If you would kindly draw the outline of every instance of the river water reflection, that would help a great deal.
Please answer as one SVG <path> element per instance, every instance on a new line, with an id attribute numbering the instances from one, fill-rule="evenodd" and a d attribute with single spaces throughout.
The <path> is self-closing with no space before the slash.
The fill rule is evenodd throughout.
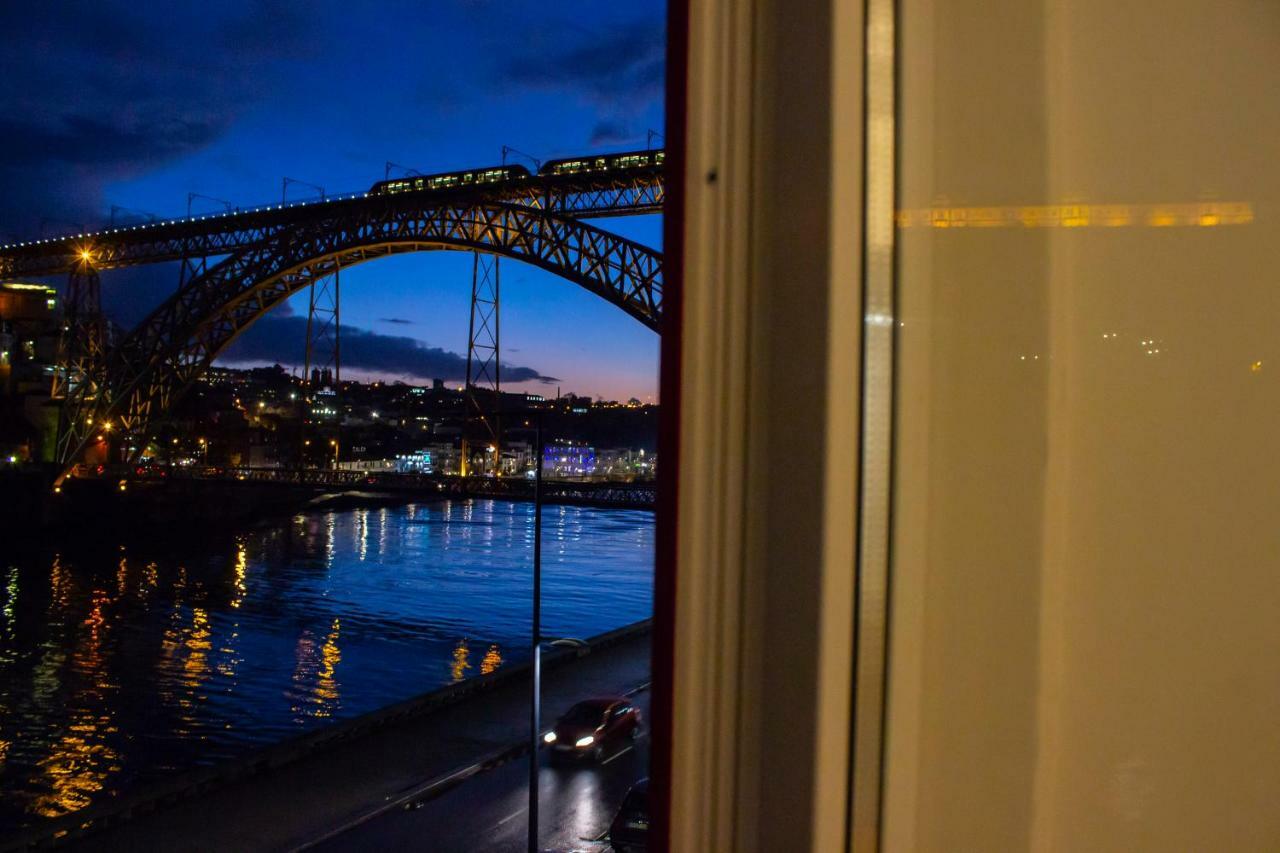
<path id="1" fill-rule="evenodd" d="M 523 659 L 528 649 L 532 543 L 532 507 L 526 504 L 470 501 L 313 513 L 200 543 L 104 542 L 16 553 L 8 547 L 0 563 L 0 831 L 77 811 L 172 771 L 221 760 Z M 552 507 L 544 511 L 544 634 L 588 637 L 651 615 L 653 520 L 650 512 Z"/>

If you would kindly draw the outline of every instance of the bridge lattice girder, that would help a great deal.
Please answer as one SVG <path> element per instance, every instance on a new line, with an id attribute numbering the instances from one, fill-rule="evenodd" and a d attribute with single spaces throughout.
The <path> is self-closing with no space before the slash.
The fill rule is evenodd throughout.
<path id="1" fill-rule="evenodd" d="M 224 256 L 269 241 L 281 233 L 339 216 L 366 215 L 387 208 L 414 209 L 443 204 L 509 203 L 545 210 L 567 218 L 596 218 L 660 213 L 665 195 L 662 171 L 648 168 L 614 174 L 573 176 L 538 176 L 501 187 L 382 195 L 363 195 L 324 202 L 301 203 L 145 225 L 128 226 L 31 245 L 0 249 L 0 277 L 39 276 L 67 273 L 83 262 L 80 252 L 90 250 L 94 267 L 101 270 L 188 258 Z"/>
<path id="2" fill-rule="evenodd" d="M 138 450 L 145 446 L 145 429 L 154 418 L 168 411 L 180 396 L 249 325 L 283 300 L 334 269 L 393 254 L 434 249 L 477 250 L 514 258 L 548 270 L 600 296 L 657 331 L 662 307 L 661 253 L 591 225 L 526 205 L 492 202 L 424 207 L 397 203 L 332 210 L 332 215 L 281 230 L 223 260 L 193 280 L 144 320 L 107 358 L 95 398 L 81 400 L 67 418 L 74 432 L 64 463 L 69 467 L 80 459 L 97 424 L 118 419 L 127 432 L 139 439 Z"/>

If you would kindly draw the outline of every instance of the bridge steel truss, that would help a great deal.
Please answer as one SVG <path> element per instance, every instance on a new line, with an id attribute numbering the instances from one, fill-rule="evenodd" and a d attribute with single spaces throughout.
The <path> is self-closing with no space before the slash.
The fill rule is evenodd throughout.
<path id="1" fill-rule="evenodd" d="M 59 484 L 82 457 L 91 435 L 103 424 L 119 423 L 124 433 L 133 438 L 134 458 L 146 448 L 146 431 L 250 324 L 289 296 L 344 267 L 392 254 L 437 249 L 477 251 L 527 262 L 577 284 L 609 301 L 656 332 L 662 308 L 662 267 L 661 252 L 539 205 L 488 200 L 449 200 L 438 194 L 406 194 L 366 200 L 366 204 L 321 206 L 311 216 L 299 217 L 288 227 L 260 225 L 250 229 L 254 235 L 209 234 L 219 247 L 209 253 L 230 255 L 184 285 L 103 358 L 95 374 L 94 395 L 68 399 L 66 418 L 69 433 L 59 460 L 65 466 Z M 145 249 L 135 244 L 121 244 L 114 250 L 95 246 L 94 266 L 127 264 Z M 155 244 L 145 251 L 182 254 L 182 246 Z"/>
<path id="2" fill-rule="evenodd" d="M 662 171 L 651 167 L 604 175 L 538 176 L 494 188 L 407 193 L 392 196 L 360 194 L 318 202 L 301 202 L 198 216 L 173 221 L 115 228 L 29 244 L 0 248 L 0 278 L 11 278 L 73 273 L 84 252 L 91 252 L 93 265 L 98 271 L 147 263 L 181 261 L 184 266 L 184 283 L 204 274 L 203 260 L 237 253 L 309 224 L 369 213 L 390 204 L 408 203 L 418 206 L 451 204 L 461 206 L 485 202 L 521 205 L 572 219 L 613 217 L 660 213 L 665 196 Z"/>

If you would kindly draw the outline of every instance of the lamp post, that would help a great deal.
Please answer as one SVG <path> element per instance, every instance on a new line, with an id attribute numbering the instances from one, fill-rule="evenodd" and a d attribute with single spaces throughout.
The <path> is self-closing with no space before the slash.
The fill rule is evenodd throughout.
<path id="1" fill-rule="evenodd" d="M 528 853 L 538 853 L 538 792 L 540 732 L 540 651 L 541 641 L 540 630 L 541 560 L 543 423 L 542 414 L 539 409 L 535 436 L 534 525 L 532 603 L 532 670 L 529 788 Z"/>

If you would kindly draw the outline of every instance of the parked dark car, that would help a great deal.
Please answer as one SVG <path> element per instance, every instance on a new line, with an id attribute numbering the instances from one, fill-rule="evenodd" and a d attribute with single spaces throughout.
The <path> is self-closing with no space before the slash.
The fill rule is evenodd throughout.
<path id="1" fill-rule="evenodd" d="M 553 758 L 563 758 L 600 760 L 611 749 L 626 740 L 635 738 L 639 730 L 641 719 L 640 712 L 629 699 L 614 696 L 594 698 L 577 703 L 557 721 L 552 731 L 544 735 L 544 741 L 551 747 Z"/>
<path id="2" fill-rule="evenodd" d="M 648 778 L 639 781 L 629 790 L 610 827 L 609 834 L 610 845 L 615 853 L 642 853 L 648 849 L 647 844 L 649 822 L 648 791 Z"/>

